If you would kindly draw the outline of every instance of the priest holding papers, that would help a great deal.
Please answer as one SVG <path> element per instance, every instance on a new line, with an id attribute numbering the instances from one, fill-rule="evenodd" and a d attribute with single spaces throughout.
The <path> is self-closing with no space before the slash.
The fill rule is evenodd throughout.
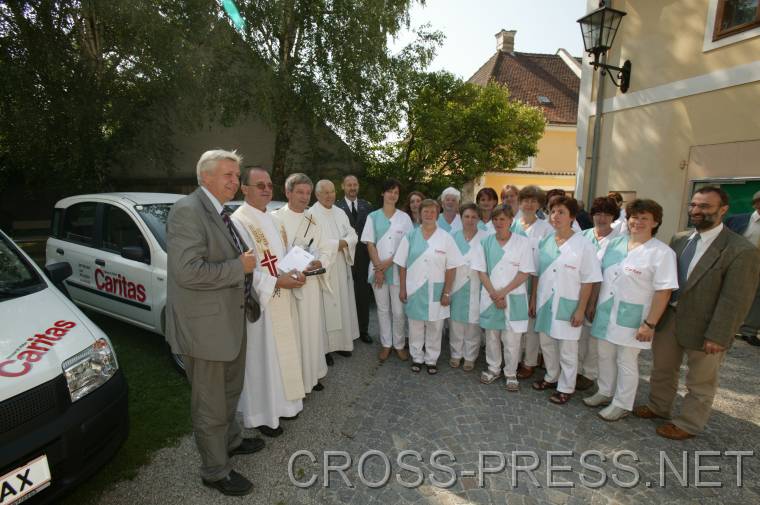
<path id="1" fill-rule="evenodd" d="M 272 198 L 272 183 L 269 175 L 264 169 L 253 167 L 244 169 L 241 176 L 241 188 L 245 197 L 245 203 L 233 214 L 232 219 L 248 247 L 254 250 L 259 261 L 254 272 L 254 285 L 262 311 L 261 317 L 255 323 L 247 322 L 248 333 L 244 384 L 238 407 L 246 427 L 256 427 L 266 436 L 274 437 L 283 433 L 278 419 L 296 416 L 302 409 L 302 399 L 305 395 L 301 369 L 298 318 L 295 301 L 290 292 L 305 285 L 305 277 L 299 272 L 282 273 L 277 270 L 277 263 L 285 254 L 284 230 L 266 212 L 266 206 Z"/>
<path id="2" fill-rule="evenodd" d="M 353 340 L 359 337 L 359 329 L 351 267 L 353 265 L 358 237 L 345 212 L 335 205 L 336 195 L 334 184 L 328 180 L 321 180 L 316 183 L 315 191 L 318 202 L 311 209 L 312 214 L 322 227 L 322 240 L 332 256 L 326 276 L 326 283 L 330 289 L 323 290 L 323 298 L 326 328 L 328 337 L 328 352 L 336 352 L 345 357 L 351 356 L 353 348 Z"/>
<path id="3" fill-rule="evenodd" d="M 293 173 L 285 180 L 285 194 L 289 203 L 271 214 L 275 221 L 281 225 L 284 231 L 284 238 L 288 251 L 298 246 L 316 257 L 305 270 L 307 279 L 302 287 L 294 290 L 298 315 L 298 324 L 300 331 L 300 353 L 304 388 L 307 394 L 313 389 L 320 391 L 324 386 L 317 381 L 327 374 L 327 362 L 325 357 L 328 347 L 322 296 L 322 291 L 330 289 L 324 274 L 309 275 L 330 267 L 331 253 L 326 247 L 322 239 L 322 225 L 307 208 L 313 188 L 313 183 L 309 177 L 301 173 Z"/>

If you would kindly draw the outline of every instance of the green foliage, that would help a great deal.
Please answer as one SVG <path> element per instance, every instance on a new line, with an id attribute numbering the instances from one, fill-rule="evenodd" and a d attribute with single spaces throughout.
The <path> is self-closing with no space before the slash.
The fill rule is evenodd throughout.
<path id="1" fill-rule="evenodd" d="M 375 178 L 396 177 L 406 187 L 424 188 L 427 194 L 438 194 L 447 186 L 461 187 L 487 171 L 506 171 L 514 168 L 523 160 L 535 155 L 537 143 L 543 134 L 546 119 L 540 109 L 509 99 L 509 92 L 505 87 L 493 82 L 484 87 L 465 82 L 446 72 L 419 75 L 413 93 L 409 95 L 406 104 L 406 128 L 401 131 L 400 140 L 380 145 L 376 148 L 378 162 L 371 167 L 370 174 Z"/>

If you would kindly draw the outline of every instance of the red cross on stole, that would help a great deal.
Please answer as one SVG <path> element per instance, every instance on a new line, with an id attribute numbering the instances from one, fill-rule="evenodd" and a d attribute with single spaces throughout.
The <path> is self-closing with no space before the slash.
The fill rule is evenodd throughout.
<path id="1" fill-rule="evenodd" d="M 278 260 L 276 256 L 271 254 L 268 249 L 265 253 L 263 258 L 260 264 L 265 267 L 269 270 L 270 275 L 277 277 L 277 271 L 276 264 Z"/>

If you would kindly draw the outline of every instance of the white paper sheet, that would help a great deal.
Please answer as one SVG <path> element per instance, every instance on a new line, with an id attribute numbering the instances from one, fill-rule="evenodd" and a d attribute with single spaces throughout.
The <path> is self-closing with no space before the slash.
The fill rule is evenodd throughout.
<path id="1" fill-rule="evenodd" d="M 299 272 L 304 271 L 309 264 L 314 260 L 314 256 L 299 246 L 295 246 L 290 249 L 286 255 L 277 262 L 277 267 L 281 272 L 286 273 L 295 270 Z"/>

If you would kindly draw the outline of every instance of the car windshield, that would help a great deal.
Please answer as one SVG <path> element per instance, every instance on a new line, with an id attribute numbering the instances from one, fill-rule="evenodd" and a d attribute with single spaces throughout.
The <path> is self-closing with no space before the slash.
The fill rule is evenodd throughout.
<path id="1" fill-rule="evenodd" d="M 169 213 L 173 204 L 171 203 L 157 203 L 159 204 L 138 205 L 134 206 L 136 210 L 150 229 L 163 250 L 166 251 L 166 226 Z"/>
<path id="2" fill-rule="evenodd" d="M 45 288 L 46 284 L 33 267 L 18 251 L 15 245 L 8 239 L 0 234 L 0 301 L 23 296 Z"/>

